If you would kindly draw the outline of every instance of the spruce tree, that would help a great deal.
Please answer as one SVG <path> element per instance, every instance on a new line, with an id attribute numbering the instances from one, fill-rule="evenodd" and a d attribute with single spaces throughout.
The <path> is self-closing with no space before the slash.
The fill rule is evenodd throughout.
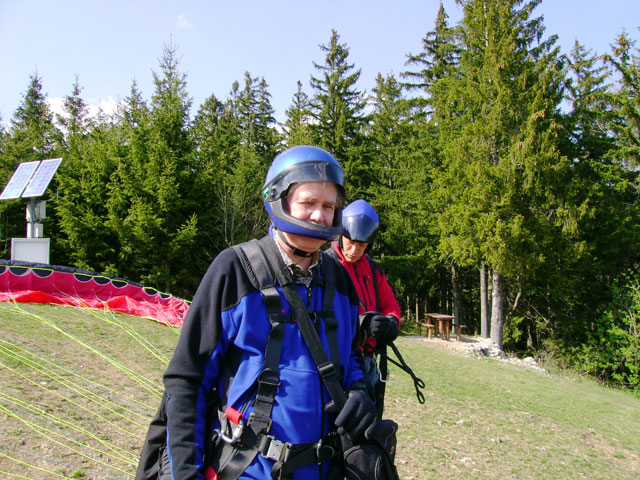
<path id="1" fill-rule="evenodd" d="M 62 130 L 65 142 L 69 149 L 72 143 L 80 141 L 85 134 L 89 131 L 91 126 L 89 116 L 88 107 L 81 95 L 82 88 L 79 83 L 77 75 L 72 87 L 72 93 L 65 97 L 63 105 L 64 114 L 56 114 L 56 119 Z"/>
<path id="2" fill-rule="evenodd" d="M 161 73 L 153 73 L 155 88 L 149 107 L 145 104 L 134 82 L 118 125 L 118 134 L 121 138 L 112 152 L 116 165 L 107 202 L 109 219 L 108 226 L 117 234 L 119 246 L 117 265 L 121 275 L 178 295 L 185 295 L 194 291 L 202 271 L 194 272 L 192 267 L 200 265 L 201 250 L 197 248 L 198 228 L 197 204 L 200 192 L 194 191 L 194 164 L 190 131 L 189 109 L 192 104 L 186 90 L 186 76 L 180 72 L 175 46 L 165 46 L 160 63 Z"/>
<path id="3" fill-rule="evenodd" d="M 610 101 L 611 76 L 602 62 L 600 56 L 594 54 L 577 41 L 568 59 L 567 99 L 571 106 L 565 120 L 569 143 L 566 146 L 565 150 L 568 156 L 578 162 L 583 162 L 593 159 L 597 161 L 603 159 L 606 154 L 615 147 L 615 139 L 611 132 L 609 126 L 615 119 L 617 115 Z"/>
<path id="4" fill-rule="evenodd" d="M 69 198 L 64 194 L 70 182 L 76 181 L 80 184 L 82 178 L 95 178 L 94 173 L 86 170 L 86 148 L 88 144 L 88 137 L 92 131 L 87 104 L 81 96 L 81 89 L 77 75 L 70 92 L 65 98 L 63 104 L 63 113 L 55 116 L 62 133 L 60 149 L 63 160 L 56 175 L 59 192 L 59 200 L 47 206 L 47 219 L 45 223 L 45 230 L 58 239 L 51 246 L 51 255 L 62 265 L 73 265 L 73 250 L 65 239 L 62 228 L 64 223 L 68 228 L 70 223 L 77 225 L 84 222 L 87 218 L 77 212 L 72 213 L 64 210 Z M 81 263 L 75 265 L 86 269 L 89 265 Z M 92 196 L 93 192 L 85 192 L 86 197 Z M 84 239 L 90 242 L 94 237 L 88 237 Z M 87 197 L 86 201 L 94 203 Z M 89 247 L 83 245 L 83 249 Z"/>
<path id="5" fill-rule="evenodd" d="M 42 79 L 37 73 L 30 77 L 30 83 L 21 103 L 18 107 L 12 118 L 9 132 L 11 139 L 6 148 L 6 154 L 5 161 L 13 158 L 16 163 L 32 160 L 38 160 L 52 157 L 55 153 L 60 139 L 60 131 L 55 127 L 51 111 L 48 105 L 46 96 L 43 92 Z"/>
<path id="6" fill-rule="evenodd" d="M 559 107 L 562 97 L 562 69 L 553 46 L 556 37 L 541 41 L 544 31 L 542 19 L 531 17 L 540 0 L 470 0 L 462 2 L 464 16 L 459 26 L 462 51 L 456 77 L 440 80 L 436 85 L 437 95 L 432 100 L 440 120 L 439 133 L 442 143 L 443 166 L 434 183 L 440 207 L 437 218 L 441 249 L 459 265 L 479 265 L 483 259 L 492 271 L 493 298 L 491 339 L 502 346 L 506 298 L 505 281 L 511 281 L 515 294 L 520 290 L 519 279 L 533 274 L 544 261 L 548 238 L 554 234 L 553 214 L 559 187 L 556 182 L 566 165 L 558 153 L 556 143 Z"/>
<path id="7" fill-rule="evenodd" d="M 320 72 L 318 77 L 312 76 L 310 82 L 313 92 L 311 114 L 314 120 L 312 127 L 315 143 L 333 154 L 341 163 L 345 171 L 350 193 L 359 197 L 370 181 L 366 176 L 366 158 L 364 150 L 362 130 L 368 120 L 364 111 L 366 103 L 364 93 L 357 89 L 356 85 L 361 73 L 361 69 L 355 70 L 353 64 L 348 63 L 349 50 L 346 44 L 340 43 L 340 35 L 333 29 L 328 45 L 320 45 L 320 49 L 325 53 L 324 63 L 314 63 L 314 67 Z"/>
<path id="8" fill-rule="evenodd" d="M 636 42 L 630 39 L 624 31 L 616 40 L 611 53 L 603 57 L 619 76 L 619 90 L 609 98 L 620 113 L 619 120 L 610 124 L 617 135 L 619 146 L 615 156 L 629 168 L 637 167 L 640 163 L 640 50 L 636 46 Z"/>
<path id="9" fill-rule="evenodd" d="M 60 235 L 58 242 L 64 249 L 68 265 L 140 281 L 139 272 L 131 259 L 134 255 L 130 240 L 130 226 L 125 220 L 129 213 L 132 196 L 141 189 L 132 166 L 133 152 L 138 152 L 137 158 L 143 163 L 146 151 L 143 130 L 148 121 L 148 110 L 134 81 L 130 97 L 126 98 L 116 117 L 111 119 L 104 116 L 90 120 L 86 118 L 86 110 L 77 84 L 65 103 L 64 125 L 78 125 L 67 131 L 65 159 L 59 168 L 59 199 L 56 206 Z M 88 124 L 87 130 L 81 127 Z"/>
<path id="10" fill-rule="evenodd" d="M 226 237 L 225 218 L 227 199 L 225 187 L 226 177 L 231 174 L 233 165 L 236 159 L 241 139 L 238 119 L 229 101 L 223 102 L 213 95 L 207 98 L 198 111 L 191 129 L 194 145 L 195 159 L 195 191 L 206 193 L 200 197 L 200 237 L 199 244 L 208 260 L 211 261 L 217 253 L 230 244 Z"/>
<path id="11" fill-rule="evenodd" d="M 407 80 L 401 85 L 409 91 L 423 93 L 413 100 L 423 113 L 433 114 L 433 110 L 429 108 L 429 98 L 434 94 L 433 89 L 439 80 L 455 75 L 455 71 L 458 64 L 460 52 L 455 36 L 455 30 L 449 26 L 446 11 L 441 1 L 436 19 L 434 30 L 428 32 L 422 40 L 423 50 L 416 54 L 408 54 L 405 65 L 419 67 L 419 70 L 408 70 L 402 73 L 402 77 Z"/>
<path id="12" fill-rule="evenodd" d="M 563 229 L 564 241 L 557 245 L 557 263 L 563 265 L 565 281 L 555 283 L 555 291 L 565 305 L 571 305 L 572 316 L 559 319 L 549 326 L 553 331 L 553 336 L 567 345 L 578 342 L 593 343 L 600 329 L 593 321 L 607 307 L 611 293 L 611 287 L 638 258 L 640 251 L 634 239 L 640 235 L 637 208 L 639 192 L 634 185 L 636 174 L 627 168 L 628 163 L 619 156 L 621 137 L 615 133 L 620 121 L 620 110 L 615 102 L 611 77 L 601 59 L 576 42 L 569 60 L 568 99 L 572 107 L 564 119 L 565 139 L 560 148 L 572 162 L 564 181 L 565 185 Z M 540 299 L 538 308 L 545 308 Z"/>
<path id="13" fill-rule="evenodd" d="M 414 137 L 428 139 L 425 150 L 419 150 L 421 155 L 429 159 L 430 168 L 424 172 L 412 174 L 412 178 L 425 178 L 431 183 L 435 169 L 442 164 L 441 141 L 442 126 L 446 124 L 446 116 L 452 114 L 451 106 L 435 108 L 435 101 L 446 105 L 447 93 L 439 94 L 439 90 L 443 90 L 443 84 L 456 78 L 460 52 L 460 47 L 455 30 L 449 26 L 447 14 L 441 2 L 433 30 L 427 33 L 422 40 L 423 50 L 416 54 L 407 55 L 406 66 L 413 69 L 402 72 L 401 77 L 405 79 L 401 86 L 411 95 L 408 100 L 412 108 Z M 444 313 L 452 313 L 449 303 L 450 291 L 453 284 L 451 273 L 456 269 L 448 253 L 442 251 L 441 258 L 447 262 L 436 266 L 438 280 L 433 282 L 431 309 Z M 429 194 L 424 197 L 425 211 L 432 212 L 439 207 L 433 203 L 438 199 Z M 433 264 L 439 255 L 431 232 L 430 241 L 423 243 L 431 248 L 431 254 Z M 432 231 L 438 231 L 434 225 L 435 215 L 425 215 Z M 431 192 L 430 185 L 423 190 Z"/>
<path id="14" fill-rule="evenodd" d="M 5 137 L 0 158 L 0 188 L 4 189 L 18 165 L 24 162 L 59 157 L 60 153 L 58 148 L 61 138 L 61 133 L 55 126 L 52 114 L 48 105 L 46 96 L 43 92 L 42 78 L 36 73 L 30 77 L 29 85 L 21 103 L 16 110 L 11 120 L 9 129 Z M 24 238 L 26 229 L 24 200 L 18 199 L 0 201 L 0 258 L 10 258 L 10 242 L 13 237 Z"/>
<path id="15" fill-rule="evenodd" d="M 391 233 L 390 238 L 394 241 L 388 245 L 386 250 L 388 254 L 420 255 L 426 247 L 424 239 L 427 233 L 424 212 L 427 208 L 424 192 L 428 185 L 429 155 L 422 155 L 432 146 L 419 129 L 425 127 L 409 121 L 409 104 L 403 96 L 401 87 L 393 76 L 384 77 L 379 74 L 373 91 L 371 123 L 367 129 L 367 141 L 371 151 L 371 159 L 369 177 L 374 179 L 365 195 L 372 200 L 382 217 L 388 216 L 385 227 Z"/>
<path id="16" fill-rule="evenodd" d="M 307 95 L 302 88 L 302 84 L 299 80 L 297 83 L 297 89 L 292 99 L 292 104 L 286 111 L 286 120 L 283 129 L 285 133 L 285 143 L 288 148 L 298 145 L 307 145 L 313 143 L 313 139 L 310 120 L 311 117 L 310 112 L 311 103 Z"/>
<path id="17" fill-rule="evenodd" d="M 425 298 L 429 293 L 435 270 L 435 259 L 432 253 L 435 249 L 434 239 L 429 230 L 429 215 L 428 195 L 433 156 L 434 143 L 425 120 L 412 118 L 410 104 L 404 96 L 400 83 L 391 74 L 385 77 L 379 74 L 373 92 L 371 122 L 366 130 L 370 162 L 368 175 L 372 180 L 364 196 L 376 209 L 381 219 L 381 228 L 373 255 L 384 257 L 384 265 L 400 299 L 407 296 Z"/>
<path id="18" fill-rule="evenodd" d="M 132 272 L 123 270 L 118 263 L 121 247 L 117 233 L 109 216 L 109 206 L 114 190 L 114 182 L 118 178 L 116 170 L 117 164 L 113 154 L 118 147 L 118 136 L 113 125 L 106 123 L 95 123 L 93 128 L 80 140 L 69 139 L 74 147 L 66 152 L 58 173 L 59 197 L 55 207 L 59 234 L 55 243 L 63 252 L 60 256 L 65 259 L 63 264 L 97 272 L 136 279 Z"/>
<path id="19" fill-rule="evenodd" d="M 261 236 L 266 232 L 267 220 L 264 214 L 260 192 L 267 170 L 276 154 L 280 138 L 275 129 L 275 121 L 266 82 L 246 72 L 244 86 L 242 90 L 235 86 L 232 92 L 233 111 L 236 112 L 240 133 L 240 140 L 230 172 L 224 179 L 224 193 L 226 203 L 225 226 L 226 237 L 229 245 L 242 241 Z"/>
<path id="20" fill-rule="evenodd" d="M 277 152 L 280 138 L 276 130 L 268 87 L 265 81 L 246 72 L 242 89 L 238 81 L 233 83 L 229 97 L 224 103 L 211 96 L 197 113 L 193 128 L 197 167 L 200 173 L 196 180 L 199 191 L 208 191 L 208 198 L 202 201 L 209 206 L 203 211 L 208 228 L 201 230 L 207 255 L 215 256 L 221 249 L 242 241 L 261 236 L 265 233 L 267 224 L 260 196 L 260 190 L 267 170 Z"/>
<path id="21" fill-rule="evenodd" d="M 161 73 L 153 73 L 155 91 L 151 99 L 150 121 L 148 127 L 147 157 L 136 173 L 141 180 L 142 190 L 132 198 L 132 209 L 129 220 L 136 223 L 134 228 L 137 247 L 143 251 L 143 260 L 144 281 L 173 293 L 184 294 L 174 290 L 180 280 L 186 281 L 193 276 L 191 266 L 198 263 L 199 250 L 197 246 L 198 228 L 197 202 L 200 193 L 193 190 L 193 160 L 191 139 L 189 135 L 191 101 L 186 88 L 186 75 L 180 72 L 176 49 L 172 44 L 164 47 L 160 63 Z"/>

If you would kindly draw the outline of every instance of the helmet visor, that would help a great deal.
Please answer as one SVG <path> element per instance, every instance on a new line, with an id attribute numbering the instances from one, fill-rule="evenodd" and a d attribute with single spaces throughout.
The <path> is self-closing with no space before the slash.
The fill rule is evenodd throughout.
<path id="1" fill-rule="evenodd" d="M 377 235 L 379 226 L 379 222 L 372 219 L 366 215 L 363 214 L 359 215 L 353 215 L 349 217 L 343 217 L 343 230 L 342 234 L 353 241 L 368 243 L 373 243 Z"/>
<path id="2" fill-rule="evenodd" d="M 273 180 L 264 186 L 263 191 L 263 202 L 270 202 L 279 198 L 283 195 L 292 184 L 303 182 L 328 182 L 336 184 L 340 194 L 342 194 L 345 174 L 341 167 L 334 163 L 319 161 L 314 161 L 296 164 L 278 174 Z"/>

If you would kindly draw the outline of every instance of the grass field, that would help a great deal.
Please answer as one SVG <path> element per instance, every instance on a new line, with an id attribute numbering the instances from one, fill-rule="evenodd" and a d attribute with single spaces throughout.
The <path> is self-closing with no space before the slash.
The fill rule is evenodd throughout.
<path id="1" fill-rule="evenodd" d="M 397 464 L 402 479 L 537 479 L 543 478 L 640 479 L 640 398 L 604 388 L 593 382 L 559 374 L 548 374 L 497 360 L 462 357 L 452 353 L 438 340 L 402 336 L 397 343 L 406 361 L 426 383 L 424 405 L 417 402 L 411 378 L 393 366 L 387 390 L 386 416 L 400 424 Z M 33 479 L 75 478 L 84 479 L 128 479 L 134 476 L 139 452 L 149 420 L 158 404 L 161 393 L 161 377 L 178 337 L 178 330 L 146 319 L 96 310 L 83 310 L 70 307 L 0 303 L 0 478 Z"/>

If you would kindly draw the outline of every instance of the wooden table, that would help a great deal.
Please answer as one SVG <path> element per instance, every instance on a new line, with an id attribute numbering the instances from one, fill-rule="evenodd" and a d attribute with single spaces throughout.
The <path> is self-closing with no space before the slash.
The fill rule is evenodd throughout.
<path id="1" fill-rule="evenodd" d="M 438 313 L 425 313 L 427 326 L 430 325 L 435 325 L 435 330 L 434 334 L 439 335 L 441 339 L 446 340 L 450 340 L 450 322 L 456 318 L 454 316 Z"/>

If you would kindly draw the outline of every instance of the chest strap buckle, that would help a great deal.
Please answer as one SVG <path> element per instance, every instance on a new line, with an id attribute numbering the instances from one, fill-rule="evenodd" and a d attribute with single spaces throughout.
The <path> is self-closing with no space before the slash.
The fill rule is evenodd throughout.
<path id="1" fill-rule="evenodd" d="M 275 461 L 285 460 L 287 456 L 288 452 L 291 448 L 292 444 L 288 442 L 281 442 L 271 435 L 263 435 L 260 440 L 259 449 L 260 453 L 266 458 Z"/>

